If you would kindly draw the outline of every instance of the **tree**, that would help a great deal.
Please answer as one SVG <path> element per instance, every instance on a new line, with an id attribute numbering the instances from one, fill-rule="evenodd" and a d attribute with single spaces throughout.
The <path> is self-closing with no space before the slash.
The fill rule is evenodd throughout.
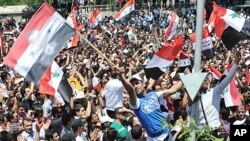
<path id="1" fill-rule="evenodd" d="M 19 5 L 27 5 L 40 6 L 45 0 L 0 0 L 0 6 L 4 6 Z M 51 3 L 52 0 L 47 0 L 45 1 L 49 1 Z"/>

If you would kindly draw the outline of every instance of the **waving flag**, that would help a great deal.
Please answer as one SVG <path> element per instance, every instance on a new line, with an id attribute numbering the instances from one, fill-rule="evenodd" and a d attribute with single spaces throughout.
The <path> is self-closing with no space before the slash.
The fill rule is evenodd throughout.
<path id="1" fill-rule="evenodd" d="M 38 10 L 31 19 L 22 32 L 7 55 L 4 59 L 4 63 L 21 75 L 29 81 L 33 81 L 37 84 L 45 72 L 52 63 L 54 58 L 65 45 L 67 41 L 74 33 L 74 29 L 70 27 L 70 26 L 63 17 L 52 8 L 48 3 L 44 3 Z"/>
<path id="2" fill-rule="evenodd" d="M 180 52 L 179 59 L 179 65 L 178 63 L 179 67 L 179 72 L 184 72 L 184 71 L 187 67 L 191 69 L 189 70 L 193 69 L 191 67 L 190 54 L 189 54 L 185 52 Z"/>
<path id="3" fill-rule="evenodd" d="M 67 21 L 71 26 L 73 28 L 76 30 L 81 30 L 81 26 L 79 25 L 79 21 L 78 23 L 76 12 L 77 13 L 78 6 L 74 6 L 69 15 L 67 18 Z M 66 46 L 66 48 L 76 47 L 78 44 L 79 39 L 79 35 L 75 33 L 76 34 L 72 37 L 70 39 L 67 43 Z"/>
<path id="4" fill-rule="evenodd" d="M 202 33 L 202 52 L 205 57 L 206 55 L 206 59 L 210 59 L 213 58 L 213 52 L 212 50 L 213 46 L 212 39 L 209 32 L 207 27 L 204 27 Z M 196 35 L 197 34 L 193 33 L 189 35 L 189 36 L 192 41 L 193 45 L 193 50 L 195 49 Z"/>
<path id="5" fill-rule="evenodd" d="M 123 7 L 114 17 L 116 21 L 120 20 L 121 18 L 135 10 L 135 0 L 129 0 Z"/>
<path id="6" fill-rule="evenodd" d="M 222 73 L 218 70 L 212 66 L 210 64 L 209 69 L 215 79 L 219 80 L 222 76 Z"/>
<path id="7" fill-rule="evenodd" d="M 224 98 L 226 107 L 237 106 L 241 105 L 242 104 L 241 101 L 240 96 L 238 90 L 237 86 L 236 88 L 235 78 L 233 78 L 231 82 L 229 84 L 224 90 Z"/>
<path id="8" fill-rule="evenodd" d="M 241 105 L 242 104 L 241 101 L 240 96 L 238 90 L 237 86 L 236 88 L 235 78 L 233 78 L 226 88 L 224 90 L 224 99 L 226 107 L 237 106 Z M 232 66 L 233 65 L 228 65 L 228 66 L 225 72 L 224 73 L 224 74 L 228 74 L 229 71 Z"/>
<path id="9" fill-rule="evenodd" d="M 172 10 L 171 16 L 168 27 L 167 27 L 165 35 L 165 39 L 166 41 L 168 40 L 172 40 L 173 38 L 177 33 L 177 29 L 179 22 L 179 18 L 177 14 L 173 11 Z"/>
<path id="10" fill-rule="evenodd" d="M 183 47 L 183 42 L 184 38 L 183 35 L 177 36 L 173 43 L 169 44 L 166 46 L 161 47 L 157 53 L 156 51 L 156 53 L 151 60 L 146 66 L 144 70 L 148 78 L 152 78 L 156 80 L 163 74 L 165 73 L 167 68 L 171 66 L 174 61 L 175 58 L 181 49 L 182 45 Z"/>
<path id="11" fill-rule="evenodd" d="M 63 99 L 65 102 L 69 103 L 70 97 L 74 96 L 73 95 L 73 92 L 71 87 L 68 82 L 66 77 L 65 77 L 63 72 L 56 62 L 54 61 L 49 69 L 45 72 L 40 81 L 39 86 L 39 93 L 47 94 L 50 95 L 55 96 L 56 94 L 60 94 L 60 95 Z"/>
<path id="12" fill-rule="evenodd" d="M 98 23 L 97 17 L 100 15 L 100 11 L 97 7 L 97 9 L 93 10 L 91 14 L 89 19 L 90 23 L 91 28 L 92 27 L 95 27 Z"/>
<path id="13" fill-rule="evenodd" d="M 214 2 L 213 3 L 213 9 L 214 7 L 211 17 L 212 15 L 211 21 L 210 19 L 210 24 L 213 24 L 215 28 L 215 31 L 216 35 L 222 38 L 222 41 L 228 49 L 230 49 L 236 45 L 240 40 L 249 39 L 250 35 L 250 21 L 241 16 L 237 13 L 236 12 L 229 9 L 224 8 L 220 7 Z"/>

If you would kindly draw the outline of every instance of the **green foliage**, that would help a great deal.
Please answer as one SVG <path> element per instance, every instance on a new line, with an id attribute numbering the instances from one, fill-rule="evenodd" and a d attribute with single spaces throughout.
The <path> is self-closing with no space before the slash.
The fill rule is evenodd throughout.
<path id="1" fill-rule="evenodd" d="M 223 138 L 217 138 L 212 135 L 211 134 L 212 129 L 208 126 L 199 127 L 196 125 L 194 120 L 190 118 L 190 126 L 193 128 L 184 128 L 181 134 L 180 134 L 178 138 L 180 139 L 181 138 L 185 140 L 186 141 L 191 141 L 191 133 L 194 132 L 195 132 L 196 135 L 195 140 L 196 141 L 200 140 L 205 141 L 223 141 Z"/>
<path id="2" fill-rule="evenodd" d="M 0 6 L 5 6 L 20 5 L 32 5 L 37 6 L 41 5 L 44 1 L 45 0 L 0 0 Z M 50 2 L 53 0 L 49 0 Z"/>

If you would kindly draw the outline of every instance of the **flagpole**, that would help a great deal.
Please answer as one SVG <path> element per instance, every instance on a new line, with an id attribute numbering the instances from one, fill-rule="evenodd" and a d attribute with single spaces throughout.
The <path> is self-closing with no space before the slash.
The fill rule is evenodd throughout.
<path id="1" fill-rule="evenodd" d="M 195 48 L 194 65 L 194 72 L 199 72 L 201 68 L 201 55 L 202 47 L 201 49 L 202 45 L 202 36 L 203 20 L 203 12 L 205 0 L 197 0 L 197 11 L 196 28 L 196 37 Z"/>
<path id="2" fill-rule="evenodd" d="M 104 59 L 109 63 L 107 64 L 111 65 L 111 67 L 116 65 L 108 58 L 107 58 L 105 54 L 104 54 L 96 47 L 87 39 L 81 34 L 78 32 L 76 32 L 80 37 L 82 39 L 88 44 L 96 51 L 103 57 L 104 57 Z"/>
<path id="3" fill-rule="evenodd" d="M 196 14 L 197 12 L 196 25 L 196 34 L 195 32 L 196 36 L 195 48 L 194 65 L 194 73 L 199 73 L 199 72 L 201 68 L 201 59 L 202 43 L 202 37 L 203 21 L 203 10 L 205 2 L 205 0 L 197 0 L 197 10 Z M 194 131 L 190 133 L 191 139 L 191 141 L 195 141 L 196 139 L 196 134 Z M 193 127 L 192 127 L 190 128 L 195 128 Z"/>

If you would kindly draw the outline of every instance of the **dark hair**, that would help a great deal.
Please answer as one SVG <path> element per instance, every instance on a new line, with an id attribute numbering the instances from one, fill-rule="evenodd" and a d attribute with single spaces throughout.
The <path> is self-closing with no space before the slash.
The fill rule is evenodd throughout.
<path id="1" fill-rule="evenodd" d="M 142 127 L 140 125 L 136 125 L 134 126 L 133 126 L 131 130 L 131 134 L 133 139 L 138 140 L 142 135 Z"/>
<path id="2" fill-rule="evenodd" d="M 67 113 L 68 112 L 64 112 L 62 115 L 62 125 L 65 126 L 67 125 L 70 120 L 71 122 L 72 115 L 71 117 L 71 112 Z"/>
<path id="3" fill-rule="evenodd" d="M 115 109 L 115 113 L 118 114 L 120 109 L 122 109 L 122 107 L 119 107 Z"/>
<path id="4" fill-rule="evenodd" d="M 0 140 L 3 141 L 14 141 L 11 135 L 11 134 L 6 131 L 2 131 L 1 133 L 0 131 Z"/>
<path id="5" fill-rule="evenodd" d="M 132 128 L 133 124 L 133 120 L 135 116 L 134 115 L 130 117 L 129 116 L 128 122 L 129 126 L 131 126 Z"/>
<path id="6" fill-rule="evenodd" d="M 32 107 L 34 112 L 34 117 L 36 118 L 40 116 L 41 114 L 42 116 L 43 108 L 42 110 L 42 105 L 41 101 L 38 101 L 34 103 Z"/>
<path id="7" fill-rule="evenodd" d="M 83 106 L 82 105 L 82 104 L 76 104 L 74 107 L 74 112 L 75 116 L 77 111 L 78 113 Z"/>
<path id="8" fill-rule="evenodd" d="M 221 108 L 220 111 L 221 118 L 224 120 L 227 120 L 229 118 L 230 114 L 230 110 L 226 108 Z"/>
<path id="9" fill-rule="evenodd" d="M 49 140 L 53 139 L 53 134 L 56 133 L 54 129 L 51 129 L 47 131 L 45 137 L 46 135 L 46 139 Z"/>
<path id="10" fill-rule="evenodd" d="M 108 141 L 115 141 L 117 138 L 118 133 L 117 132 L 114 128 L 110 128 L 107 132 L 107 137 Z"/>
<path id="11" fill-rule="evenodd" d="M 7 72 L 2 72 L 1 75 L 2 82 L 6 83 L 5 82 L 6 80 L 8 75 L 11 75 Z"/>
<path id="12" fill-rule="evenodd" d="M 0 122 L 4 122 L 5 118 L 4 120 L 4 114 L 1 113 L 0 116 Z"/>

